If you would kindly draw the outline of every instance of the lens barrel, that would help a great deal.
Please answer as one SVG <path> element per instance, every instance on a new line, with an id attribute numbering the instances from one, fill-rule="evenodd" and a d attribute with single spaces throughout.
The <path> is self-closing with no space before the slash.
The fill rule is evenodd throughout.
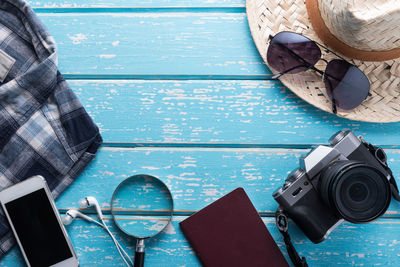
<path id="1" fill-rule="evenodd" d="M 371 221 L 381 216 L 387 209 L 390 203 L 391 197 L 390 185 L 386 176 L 376 168 L 357 161 L 335 161 L 326 167 L 322 173 L 319 181 L 319 190 L 322 198 L 331 208 L 336 210 L 345 220 L 355 223 L 363 223 Z"/>

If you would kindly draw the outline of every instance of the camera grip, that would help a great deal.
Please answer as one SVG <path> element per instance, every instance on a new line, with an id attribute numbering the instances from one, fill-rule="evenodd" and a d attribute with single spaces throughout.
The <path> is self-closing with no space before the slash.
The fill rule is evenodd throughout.
<path id="1" fill-rule="evenodd" d="M 289 217 L 290 217 L 312 242 L 317 244 L 321 242 L 325 239 L 328 232 L 341 218 L 336 214 L 327 206 L 323 202 L 321 198 L 317 195 L 315 191 L 310 191 L 295 203 L 295 205 L 285 209 L 285 211 Z"/>

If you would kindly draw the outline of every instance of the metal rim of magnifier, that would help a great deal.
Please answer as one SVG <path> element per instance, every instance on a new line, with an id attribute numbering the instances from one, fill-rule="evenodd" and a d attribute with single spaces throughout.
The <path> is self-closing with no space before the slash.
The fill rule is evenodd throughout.
<path id="1" fill-rule="evenodd" d="M 137 239 L 147 239 L 155 236 L 162 232 L 168 226 L 172 219 L 174 207 L 174 203 L 171 192 L 166 184 L 158 178 L 157 177 L 145 174 L 138 174 L 129 177 L 122 181 L 117 187 L 114 191 L 112 196 L 111 203 L 111 211 L 113 219 L 118 228 L 124 233 Z M 131 179 L 137 178 L 138 177 L 148 177 L 151 179 L 155 180 L 161 184 L 166 190 L 171 200 L 171 209 L 169 213 L 168 223 L 159 231 L 156 233 L 152 235 L 143 237 L 137 236 L 127 232 L 121 227 L 120 226 L 115 217 L 114 208 L 114 199 L 116 192 L 118 192 L 119 188 L 125 183 Z"/>

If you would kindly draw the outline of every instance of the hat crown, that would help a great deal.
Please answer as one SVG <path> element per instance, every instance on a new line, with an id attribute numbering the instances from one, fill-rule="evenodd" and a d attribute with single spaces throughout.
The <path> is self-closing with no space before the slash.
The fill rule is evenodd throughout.
<path id="1" fill-rule="evenodd" d="M 394 49 L 400 47 L 400 6 L 398 0 L 318 0 L 320 13 L 327 27 L 332 34 L 340 40 L 350 46 L 361 50 L 370 51 L 382 51 Z"/>

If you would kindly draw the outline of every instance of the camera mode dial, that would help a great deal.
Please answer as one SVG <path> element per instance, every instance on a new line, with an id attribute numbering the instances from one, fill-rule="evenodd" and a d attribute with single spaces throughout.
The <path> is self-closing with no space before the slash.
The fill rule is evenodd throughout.
<path id="1" fill-rule="evenodd" d="M 331 146 L 335 146 L 336 145 L 347 135 L 349 131 L 340 131 L 335 134 L 329 139 L 329 143 Z"/>
<path id="2" fill-rule="evenodd" d="M 284 186 L 283 184 L 283 189 L 287 189 L 290 185 L 304 174 L 304 170 L 297 168 L 290 173 L 285 181 Z"/>

